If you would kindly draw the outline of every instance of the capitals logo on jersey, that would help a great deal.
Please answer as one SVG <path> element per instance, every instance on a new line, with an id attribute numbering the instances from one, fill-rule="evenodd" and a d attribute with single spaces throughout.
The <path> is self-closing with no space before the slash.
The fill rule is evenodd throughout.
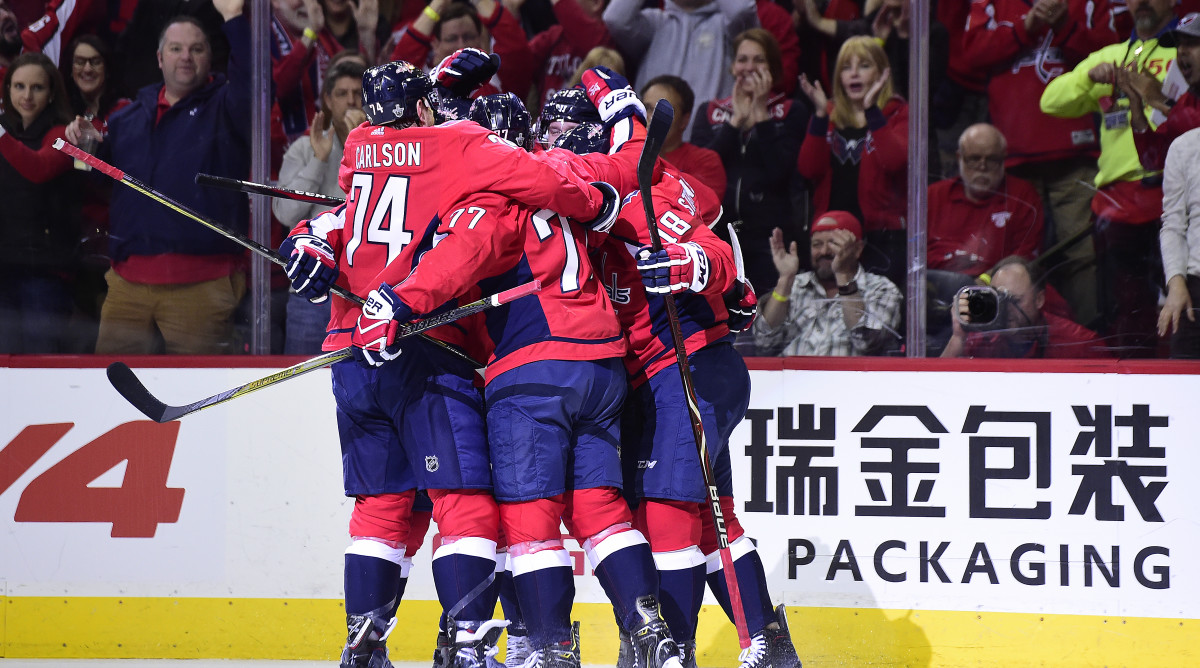
<path id="1" fill-rule="evenodd" d="M 610 300 L 615 304 L 629 305 L 630 301 L 630 288 L 622 288 L 618 286 L 618 272 L 607 273 L 605 267 L 608 257 L 608 253 L 606 252 L 601 255 L 599 276 Z M 633 246 L 631 252 L 636 252 L 637 248 Z"/>
<path id="2" fill-rule="evenodd" d="M 1000 212 L 995 212 L 991 214 L 991 220 L 997 229 L 1004 228 L 1007 224 L 1013 213 L 1005 210 Z"/>

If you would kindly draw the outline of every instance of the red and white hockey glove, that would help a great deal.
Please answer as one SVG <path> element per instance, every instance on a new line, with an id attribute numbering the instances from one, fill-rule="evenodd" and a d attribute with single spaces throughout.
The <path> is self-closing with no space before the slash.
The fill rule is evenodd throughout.
<path id="1" fill-rule="evenodd" d="M 637 264 L 647 292 L 660 295 L 681 293 L 689 291 L 698 292 L 706 287 L 709 277 L 709 261 L 703 249 L 693 241 L 683 244 L 668 243 L 656 254 L 648 245 L 639 249 L 637 255 Z"/>
<path id="2" fill-rule="evenodd" d="M 635 115 L 645 122 L 646 118 L 645 108 L 625 77 L 603 66 L 596 66 L 582 73 L 581 80 L 589 99 L 597 109 L 606 126 L 611 127 L 621 120 Z"/>
<path id="3" fill-rule="evenodd" d="M 285 271 L 296 293 L 314 303 L 320 303 L 326 300 L 330 289 L 336 281 L 340 273 L 332 247 L 321 237 L 310 234 L 297 234 L 285 238 L 280 247 L 280 254 L 288 258 Z"/>
<path id="4" fill-rule="evenodd" d="M 728 290 L 723 295 L 724 302 L 728 312 L 727 325 L 732 332 L 740 332 L 749 329 L 752 325 L 757 313 L 757 298 L 749 281 L 741 278 Z"/>
<path id="5" fill-rule="evenodd" d="M 351 338 L 352 347 L 351 351 L 355 359 L 366 366 L 377 367 L 400 356 L 401 350 L 395 339 L 401 325 L 413 319 L 413 311 L 399 299 L 389 285 L 382 283 L 379 288 L 369 293 Z"/>

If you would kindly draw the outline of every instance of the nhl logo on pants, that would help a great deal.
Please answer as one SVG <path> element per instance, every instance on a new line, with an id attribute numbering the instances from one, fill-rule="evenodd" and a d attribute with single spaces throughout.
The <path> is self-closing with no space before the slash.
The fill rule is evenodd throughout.
<path id="1" fill-rule="evenodd" d="M 425 464 L 427 472 L 436 472 L 439 468 L 439 462 L 437 456 L 426 456 L 425 459 Z"/>

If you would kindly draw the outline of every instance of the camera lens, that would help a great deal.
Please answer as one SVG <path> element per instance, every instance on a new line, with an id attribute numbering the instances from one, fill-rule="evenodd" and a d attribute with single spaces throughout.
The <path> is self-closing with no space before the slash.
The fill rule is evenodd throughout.
<path id="1" fill-rule="evenodd" d="M 997 292 L 987 288 L 979 290 L 971 290 L 967 295 L 968 312 L 972 324 L 979 325 L 990 324 L 996 320 L 999 308 Z"/>

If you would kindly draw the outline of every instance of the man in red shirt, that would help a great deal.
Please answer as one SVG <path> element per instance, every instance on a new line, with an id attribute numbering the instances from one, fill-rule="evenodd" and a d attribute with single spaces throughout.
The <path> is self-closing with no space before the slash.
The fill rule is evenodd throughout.
<path id="1" fill-rule="evenodd" d="M 1024 180 L 1006 175 L 1004 168 L 1007 152 L 1007 140 L 996 127 L 988 124 L 977 124 L 969 127 L 960 136 L 958 154 L 960 177 L 940 181 L 928 187 L 928 264 L 929 268 L 961 273 L 976 277 L 1008 255 L 1018 255 L 1031 260 L 1037 255 L 1043 240 L 1043 213 L 1041 199 L 1033 186 Z"/>
<path id="2" fill-rule="evenodd" d="M 1072 321 L 1045 310 L 1044 278 L 1037 267 L 1019 256 L 1008 256 L 992 270 L 992 286 L 1000 295 L 1000 307 L 994 324 L 977 324 L 972 328 L 966 297 L 960 292 L 952 337 L 942 353 L 942 358 L 965 357 L 1013 358 L 1111 358 L 1112 354 L 1094 332 Z"/>
<path id="3" fill-rule="evenodd" d="M 690 127 L 695 100 L 693 91 L 686 81 L 674 75 L 660 75 L 647 82 L 639 94 L 647 108 L 651 111 L 660 99 L 666 99 L 676 111 L 671 128 L 664 141 L 661 156 L 693 180 L 709 188 L 720 197 L 724 196 L 727 183 L 725 169 L 720 156 L 717 152 L 682 140 L 686 128 Z"/>

